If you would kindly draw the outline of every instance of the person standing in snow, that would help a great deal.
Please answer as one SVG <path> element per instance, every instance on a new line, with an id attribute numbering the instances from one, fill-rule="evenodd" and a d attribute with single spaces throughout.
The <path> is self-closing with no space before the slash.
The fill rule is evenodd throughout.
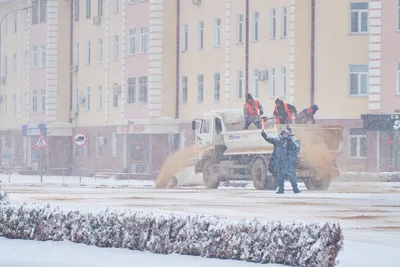
<path id="1" fill-rule="evenodd" d="M 276 118 L 276 124 L 292 124 L 293 116 L 297 116 L 297 112 L 296 107 L 288 103 L 284 103 L 281 99 L 277 98 L 275 101 L 275 108 L 273 114 Z"/>
<path id="2" fill-rule="evenodd" d="M 309 108 L 304 109 L 304 110 L 299 113 L 298 114 L 295 119 L 296 124 L 307 124 L 310 122 L 312 123 L 310 124 L 315 124 L 315 120 L 314 116 L 315 114 L 319 109 L 320 108 L 316 105 L 314 105 Z"/>
<path id="3" fill-rule="evenodd" d="M 274 145 L 274 150 L 269 163 L 268 169 L 272 174 L 276 180 L 279 188 L 276 194 L 284 194 L 284 182 L 285 178 L 289 180 L 291 184 L 294 193 L 296 194 L 301 192 L 298 187 L 296 176 L 297 164 L 297 156 L 300 150 L 300 142 L 292 133 L 291 129 L 289 127 L 285 127 L 277 137 L 269 137 L 263 130 L 261 135 L 266 141 Z"/>
<path id="4" fill-rule="evenodd" d="M 253 123 L 255 124 L 258 129 L 261 129 L 262 127 L 261 123 L 260 116 L 263 115 L 263 108 L 261 104 L 260 104 L 258 100 L 254 100 L 251 94 L 249 92 L 247 95 L 245 104 L 243 109 L 245 120 L 244 130 L 247 130 L 249 126 Z"/>

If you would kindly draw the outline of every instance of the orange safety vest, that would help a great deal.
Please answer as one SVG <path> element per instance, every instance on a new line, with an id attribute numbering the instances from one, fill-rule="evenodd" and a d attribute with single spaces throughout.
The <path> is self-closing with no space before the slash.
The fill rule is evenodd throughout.
<path id="1" fill-rule="evenodd" d="M 246 101 L 246 103 L 245 104 L 248 111 L 249 116 L 252 117 L 258 115 L 259 106 L 259 102 L 257 100 L 253 100 L 254 102 L 255 113 L 254 111 L 251 104 Z"/>
<path id="2" fill-rule="evenodd" d="M 288 120 L 291 121 L 292 119 L 292 114 L 289 108 L 287 103 L 282 104 L 284 105 L 285 112 L 286 112 L 288 116 Z M 276 120 L 276 124 L 280 124 L 280 118 L 277 117 Z M 275 112 L 278 113 L 278 108 L 275 104 Z"/>

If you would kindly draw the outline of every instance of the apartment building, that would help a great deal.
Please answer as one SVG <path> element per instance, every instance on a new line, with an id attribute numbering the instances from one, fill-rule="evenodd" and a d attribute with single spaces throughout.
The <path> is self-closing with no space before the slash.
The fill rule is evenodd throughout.
<path id="1" fill-rule="evenodd" d="M 345 145 L 339 163 L 343 169 L 372 171 L 397 170 L 399 163 L 398 132 L 372 131 L 366 126 L 368 120 L 374 116 L 390 116 L 398 106 L 400 91 L 400 58 L 395 45 L 399 35 L 399 16 L 400 4 L 397 0 L 379 1 L 354 0 L 326 1 L 304 0 L 249 1 L 235 0 L 168 1 L 156 0 L 71 0 L 67 1 L 43 0 L 36 1 L 20 0 L 0 4 L 0 10 L 4 13 L 34 4 L 29 10 L 10 13 L 2 23 L 2 70 L 1 99 L 2 167 L 10 165 L 40 170 L 41 151 L 32 147 L 40 132 L 45 133 L 50 144 L 44 163 L 48 169 L 56 170 L 96 172 L 108 171 L 132 173 L 142 177 L 154 177 L 169 154 L 179 147 L 185 147 L 193 142 L 190 126 L 191 120 L 210 110 L 228 108 L 242 108 L 247 93 L 251 93 L 262 102 L 266 115 L 271 114 L 277 97 L 294 104 L 300 111 L 314 103 L 321 106 L 316 118 L 319 124 L 345 126 Z M 88 140 L 84 147 L 73 146 L 72 135 L 78 132 L 84 133 Z M 13 33 L 14 13 L 17 18 L 17 30 Z M 15 61 L 16 75 L 12 75 Z M 394 119 L 384 119 L 393 124 Z"/>
<path id="2" fill-rule="evenodd" d="M 2 165 L 10 165 L 23 166 L 27 168 L 41 168 L 41 164 L 51 158 L 46 167 L 53 168 L 62 168 L 65 160 L 59 149 L 64 147 L 63 142 L 69 141 L 72 132 L 69 123 L 69 109 L 65 101 L 68 97 L 68 76 L 57 74 L 69 72 L 68 64 L 61 64 L 68 61 L 68 55 L 58 52 L 70 41 L 63 33 L 68 31 L 68 14 L 60 11 L 68 7 L 68 3 L 53 0 L 43 1 L 20 1 L 5 1 L 1 7 L 3 18 L 1 27 L 2 31 L 1 76 L 1 117 L 0 122 L 2 133 Z M 49 143 L 54 149 L 43 152 L 32 148 L 40 132 L 47 135 Z"/>
<path id="3" fill-rule="evenodd" d="M 344 148 L 339 160 L 340 167 L 347 170 L 384 171 L 382 157 L 387 158 L 389 152 L 379 153 L 379 147 L 387 145 L 383 137 L 388 133 L 382 132 L 380 137 L 364 128 L 361 114 L 393 112 L 395 106 L 399 107 L 398 93 L 392 88 L 398 88 L 398 59 L 394 46 L 399 35 L 397 28 L 399 24 L 399 1 L 313 1 L 264 1 L 260 0 L 246 1 L 227 0 L 216 3 L 204 0 L 191 2 L 181 1 L 181 21 L 182 41 L 180 65 L 181 85 L 181 122 L 201 115 L 204 111 L 226 107 L 233 108 L 242 108 L 246 92 L 250 92 L 261 101 L 267 114 L 272 114 L 274 100 L 278 97 L 295 105 L 300 110 L 314 104 L 321 106 L 316 118 L 319 124 L 344 126 Z M 391 170 L 399 170 L 400 150 L 392 148 L 392 159 Z"/>

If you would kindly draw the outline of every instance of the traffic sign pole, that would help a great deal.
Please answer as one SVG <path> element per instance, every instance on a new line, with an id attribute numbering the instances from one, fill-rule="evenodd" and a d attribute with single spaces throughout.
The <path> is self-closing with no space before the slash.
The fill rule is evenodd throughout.
<path id="1" fill-rule="evenodd" d="M 49 145 L 48 144 L 43 134 L 41 133 L 39 136 L 39 137 L 34 146 L 34 148 L 42 148 L 41 153 L 41 179 L 40 177 L 41 183 L 43 183 L 44 165 L 44 148 L 48 148 Z"/>
<path id="2" fill-rule="evenodd" d="M 41 166 L 42 164 L 41 168 L 42 166 L 41 171 L 41 183 L 43 183 L 43 179 L 44 167 L 44 152 L 43 154 L 44 149 L 42 149 L 41 152 L 41 162 L 42 162 Z"/>

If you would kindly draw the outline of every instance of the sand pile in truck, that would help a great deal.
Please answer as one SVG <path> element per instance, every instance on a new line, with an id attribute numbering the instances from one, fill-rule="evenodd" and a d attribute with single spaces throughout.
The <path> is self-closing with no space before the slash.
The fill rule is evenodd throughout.
<path id="1" fill-rule="evenodd" d="M 156 188 L 165 188 L 168 184 L 170 178 L 176 175 L 176 173 L 183 171 L 185 167 L 189 166 L 192 160 L 192 159 L 196 157 L 197 153 L 201 153 L 205 148 L 205 147 L 196 148 L 194 145 L 177 151 L 170 156 L 168 158 L 162 167 L 158 176 L 156 179 Z"/>

